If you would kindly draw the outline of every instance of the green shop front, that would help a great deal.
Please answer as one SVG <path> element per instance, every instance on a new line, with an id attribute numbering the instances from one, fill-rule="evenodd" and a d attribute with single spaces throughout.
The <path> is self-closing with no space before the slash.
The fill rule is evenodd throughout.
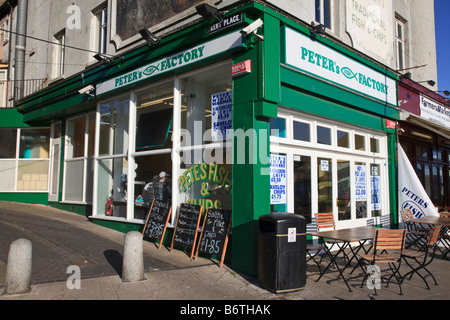
<path id="1" fill-rule="evenodd" d="M 396 204 L 395 185 L 397 98 L 395 76 L 384 68 L 351 50 L 312 33 L 308 27 L 259 3 L 251 2 L 227 12 L 221 21 L 204 21 L 164 37 L 158 45 L 137 48 L 116 58 L 110 63 L 99 64 L 20 101 L 18 109 L 27 127 L 46 130 L 46 140 L 39 136 L 47 151 L 40 160 L 47 162 L 47 183 L 41 191 L 46 197 L 42 203 L 88 216 L 92 222 L 125 232 L 142 230 L 151 199 L 155 198 L 155 186 L 160 185 L 158 197 L 171 201 L 173 214 L 169 222 L 169 232 L 163 244 L 170 245 L 170 236 L 176 221 L 176 214 L 181 203 L 201 204 L 204 208 L 232 209 L 232 228 L 227 259 L 236 270 L 255 275 L 257 268 L 258 217 L 274 211 L 298 213 L 307 218 L 309 227 L 314 228 L 314 212 L 333 212 L 339 227 L 396 223 Z M 259 19 L 263 24 L 254 32 L 247 34 L 240 30 Z M 22 200 L 18 189 L 11 190 L 20 201 L 24 201 L 25 193 Z M 21 160 L 19 150 L 13 157 L 16 162 Z"/>

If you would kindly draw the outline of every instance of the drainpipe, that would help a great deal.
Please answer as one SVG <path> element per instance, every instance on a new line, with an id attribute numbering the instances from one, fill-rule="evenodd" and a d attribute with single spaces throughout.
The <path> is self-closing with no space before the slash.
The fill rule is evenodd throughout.
<path id="1" fill-rule="evenodd" d="M 28 0 L 18 0 L 17 13 L 17 24 L 16 28 L 17 32 L 16 37 L 15 58 L 14 99 L 15 105 L 24 95 L 24 83 L 25 61 L 26 37 L 25 37 L 27 29 L 27 18 Z"/>

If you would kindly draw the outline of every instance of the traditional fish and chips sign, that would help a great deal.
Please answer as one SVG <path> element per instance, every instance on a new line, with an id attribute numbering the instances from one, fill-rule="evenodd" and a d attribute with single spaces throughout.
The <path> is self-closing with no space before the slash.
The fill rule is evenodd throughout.
<path id="1" fill-rule="evenodd" d="M 182 192 L 187 192 L 190 188 L 190 187 L 196 183 L 202 183 L 200 193 L 202 198 L 198 199 L 188 199 L 187 204 L 202 205 L 206 210 L 211 209 L 222 209 L 222 202 L 219 200 L 206 199 L 210 196 L 211 189 L 223 189 L 228 195 L 231 191 L 232 185 L 232 176 L 231 171 L 227 171 L 225 167 L 214 163 L 211 164 L 203 163 L 194 165 L 185 171 L 178 179 L 179 186 Z M 216 184 L 215 188 L 210 186 Z"/>

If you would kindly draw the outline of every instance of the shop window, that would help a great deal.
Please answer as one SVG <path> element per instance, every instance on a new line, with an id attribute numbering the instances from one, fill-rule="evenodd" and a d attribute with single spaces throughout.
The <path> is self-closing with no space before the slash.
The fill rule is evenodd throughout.
<path id="1" fill-rule="evenodd" d="M 128 151 L 128 137 L 129 115 L 129 99 L 121 101 L 116 101 L 100 105 L 100 133 L 99 156 L 109 156 L 121 154 L 126 154 Z"/>
<path id="2" fill-rule="evenodd" d="M 101 158 L 97 163 L 97 197 L 96 214 L 102 216 L 110 216 L 126 218 L 128 191 L 127 185 L 128 181 L 128 159 L 127 155 L 128 151 L 129 131 L 129 99 L 108 102 L 99 106 L 100 119 L 99 128 L 99 157 Z"/>
<path id="3" fill-rule="evenodd" d="M 379 143 L 379 139 L 374 138 L 370 138 L 370 151 L 373 153 L 379 153 L 380 151 Z"/>
<path id="4" fill-rule="evenodd" d="M 331 145 L 332 141 L 331 138 L 331 129 L 327 127 L 319 126 L 317 126 L 317 143 L 320 144 L 327 145 Z"/>
<path id="5" fill-rule="evenodd" d="M 50 129 L 21 129 L 20 142 L 19 157 L 22 159 L 31 159 L 29 158 L 38 159 L 49 158 L 49 151 Z"/>
<path id="6" fill-rule="evenodd" d="M 0 129 L 0 159 L 16 158 L 16 153 L 17 133 L 17 129 Z"/>
<path id="7" fill-rule="evenodd" d="M 310 134 L 310 125 L 311 124 L 302 122 L 294 121 L 293 125 L 294 131 L 294 139 L 297 140 L 306 142 L 310 142 L 311 141 Z"/>
<path id="8" fill-rule="evenodd" d="M 85 153 L 86 131 L 86 117 L 82 116 L 67 122 L 66 157 L 69 159 L 83 157 Z"/>
<path id="9" fill-rule="evenodd" d="M 136 125 L 136 152 L 152 149 L 152 148 L 171 147 L 171 142 L 172 138 L 170 134 L 173 120 L 173 86 L 171 82 L 170 85 L 167 85 L 150 88 L 138 94 Z"/>
<path id="10" fill-rule="evenodd" d="M 426 159 L 430 159 L 431 155 L 432 157 L 432 152 L 430 147 L 422 145 L 416 145 L 416 154 L 418 158 Z"/>
<path id="11" fill-rule="evenodd" d="M 355 150 L 361 151 L 365 151 L 366 149 L 365 138 L 366 137 L 361 135 L 355 134 Z"/>
<path id="12" fill-rule="evenodd" d="M 18 181 L 17 190 L 22 191 L 48 191 L 48 175 L 49 161 L 39 161 L 20 160 L 18 163 Z"/>
<path id="13" fill-rule="evenodd" d="M 98 161 L 97 177 L 98 181 L 97 192 L 97 215 L 104 216 L 127 218 L 127 205 L 126 201 L 127 197 L 127 180 L 126 176 L 127 168 L 127 159 L 124 157 L 118 157 Z"/>
<path id="14" fill-rule="evenodd" d="M 311 223 L 312 218 L 311 214 L 312 209 L 311 205 L 311 157 L 305 156 L 294 156 L 294 212 L 301 215 L 307 219 L 307 223 Z"/>
<path id="15" fill-rule="evenodd" d="M 174 179 L 177 179 L 177 193 L 178 203 L 190 203 L 203 205 L 205 209 L 212 207 L 216 208 L 231 209 L 232 170 L 232 155 L 231 146 L 226 143 L 229 138 L 232 127 L 232 82 L 228 63 L 206 69 L 181 79 L 181 108 L 180 112 L 181 120 L 181 144 L 182 150 L 178 153 L 180 164 L 179 171 Z M 284 127 L 282 121 L 273 123 L 280 128 Z M 237 150 L 236 152 L 245 152 L 245 150 Z"/>
<path id="16" fill-rule="evenodd" d="M 283 138 L 286 138 L 286 119 L 282 118 L 274 118 L 270 120 L 270 124 L 271 136 Z"/>
<path id="17" fill-rule="evenodd" d="M 150 87 L 138 93 L 137 98 L 136 127 L 136 153 L 133 154 L 134 164 L 134 188 L 129 190 L 130 194 L 132 192 L 135 200 L 134 207 L 134 219 L 144 219 L 147 213 L 151 203 L 155 199 L 172 202 L 172 161 L 171 156 L 173 125 L 173 82 L 164 84 Z"/>
<path id="18" fill-rule="evenodd" d="M 2 178 L 2 182 L 0 185 L 0 191 L 3 192 L 8 192 L 13 191 L 15 190 L 16 174 L 16 160 L 10 160 L 0 159 L 0 170 Z"/>
<path id="19" fill-rule="evenodd" d="M 352 212 L 351 203 L 351 194 L 350 171 L 350 161 L 338 160 L 337 163 L 338 185 L 338 197 L 337 201 L 338 209 L 338 218 L 340 221 L 345 220 L 351 220 L 351 210 Z"/>
<path id="20" fill-rule="evenodd" d="M 64 174 L 63 185 L 63 201 L 69 202 L 92 203 L 93 177 L 93 160 L 95 140 L 95 113 L 89 114 L 70 119 L 66 122 Z"/>
<path id="21" fill-rule="evenodd" d="M 0 187 L 0 191 L 7 192 L 21 191 L 38 192 L 43 192 L 48 191 L 49 149 L 50 145 L 50 128 L 25 128 L 23 129 L 0 129 L 0 169 L 2 173 L 2 183 Z M 17 146 L 17 140 L 19 140 L 19 144 Z"/>
<path id="22" fill-rule="evenodd" d="M 332 160 L 324 158 L 317 158 L 318 182 L 317 187 L 318 185 L 318 212 L 333 212 L 332 179 Z"/>
<path id="23" fill-rule="evenodd" d="M 350 148 L 350 133 L 345 131 L 337 130 L 337 141 L 338 147 L 346 148 Z"/>

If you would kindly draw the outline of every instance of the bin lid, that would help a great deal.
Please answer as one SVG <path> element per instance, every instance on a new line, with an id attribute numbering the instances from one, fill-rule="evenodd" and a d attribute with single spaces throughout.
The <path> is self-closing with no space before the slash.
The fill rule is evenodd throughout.
<path id="1" fill-rule="evenodd" d="M 290 228 L 297 228 L 297 232 L 306 232 L 306 218 L 300 215 L 291 213 L 283 212 L 276 212 L 266 215 L 260 217 L 259 222 L 259 228 L 260 232 L 265 233 L 288 234 Z"/>
<path id="2" fill-rule="evenodd" d="M 306 220 L 307 219 L 302 216 L 297 214 L 285 212 L 273 212 L 273 213 L 266 215 L 260 217 L 259 219 L 262 221 L 272 222 L 278 224 L 289 223 L 289 224 Z"/>

